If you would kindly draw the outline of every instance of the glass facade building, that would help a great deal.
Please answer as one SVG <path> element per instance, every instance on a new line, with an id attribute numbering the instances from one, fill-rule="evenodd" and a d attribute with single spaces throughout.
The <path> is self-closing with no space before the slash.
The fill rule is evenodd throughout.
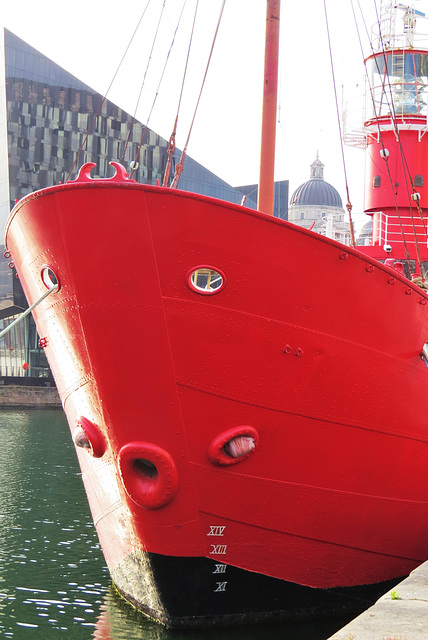
<path id="1" fill-rule="evenodd" d="M 79 167 L 86 162 L 94 162 L 96 166 L 91 175 L 98 178 L 110 175 L 109 161 L 120 161 L 128 168 L 137 156 L 138 166 L 132 177 L 140 183 L 156 184 L 157 179 L 162 183 L 166 167 L 168 142 L 116 105 L 109 101 L 9 31 L 4 29 L 5 88 L 10 206 L 18 199 L 35 190 L 74 178 Z M 184 171 L 180 179 L 180 189 L 220 198 L 231 202 L 240 203 L 243 195 L 247 195 L 245 206 L 256 208 L 256 199 L 248 194 L 248 188 L 233 187 L 187 156 Z M 287 198 L 282 198 L 282 208 L 277 207 L 275 214 L 286 218 Z M 172 174 L 181 154 L 179 149 L 174 152 Z M 283 181 L 282 190 L 288 186 L 288 181 Z"/>
<path id="2" fill-rule="evenodd" d="M 167 164 L 168 141 L 146 127 L 118 106 L 107 100 L 84 83 L 5 28 L 0 50 L 0 64 L 5 68 L 0 77 L 0 225 L 3 229 L 10 211 L 17 200 L 36 190 L 75 178 L 81 165 L 90 161 L 96 164 L 91 174 L 93 178 L 111 176 L 110 161 L 121 162 L 129 172 L 134 167 L 132 178 L 141 183 L 154 184 L 158 181 L 162 184 Z M 233 187 L 187 156 L 178 188 L 240 204 L 245 195 L 245 205 L 256 209 L 257 189 L 254 185 L 243 187 Z M 0 323 L 10 321 L 3 318 L 16 313 L 17 306 L 12 294 L 13 270 L 7 268 L 7 257 L 0 267 Z M 288 180 L 276 184 L 275 215 L 287 218 Z M 174 154 L 171 172 L 173 177 L 175 164 L 179 161 L 181 152 L 177 149 Z M 28 337 L 20 339 L 23 344 L 31 333 L 29 326 L 22 334 Z M 31 356 L 28 344 L 23 348 L 26 355 Z M 3 359 L 0 355 L 0 376 L 3 375 L 2 366 Z M 5 348 L 4 338 L 0 343 L 0 351 Z"/>

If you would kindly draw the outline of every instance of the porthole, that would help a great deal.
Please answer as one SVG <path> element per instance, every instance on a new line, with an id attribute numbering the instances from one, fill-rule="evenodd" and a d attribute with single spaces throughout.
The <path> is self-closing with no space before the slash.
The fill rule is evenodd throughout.
<path id="1" fill-rule="evenodd" d="M 211 295 L 220 291 L 225 286 L 226 280 L 224 273 L 217 269 L 207 266 L 200 266 L 190 271 L 187 277 L 188 284 L 191 289 L 198 293 L 206 295 Z"/>
<path id="2" fill-rule="evenodd" d="M 120 450 L 118 456 L 118 461 L 121 478 L 126 492 L 133 501 L 140 506 L 149 509 L 157 509 L 165 506 L 173 500 L 178 490 L 178 473 L 172 456 L 164 449 L 153 443 L 141 442 L 127 442 Z"/>
<path id="3" fill-rule="evenodd" d="M 259 436 L 257 430 L 253 427 L 248 425 L 235 427 L 219 434 L 210 444 L 208 450 L 208 458 L 214 465 L 225 466 L 236 464 L 242 462 L 252 455 L 258 444 L 259 440 Z"/>
<path id="4" fill-rule="evenodd" d="M 42 267 L 41 276 L 43 283 L 47 289 L 51 289 L 55 287 L 59 288 L 59 279 L 55 272 L 52 268 L 48 266 Z"/>
<path id="5" fill-rule="evenodd" d="M 136 458 L 133 463 L 134 470 L 139 473 L 145 478 L 149 480 L 153 480 L 157 479 L 159 474 L 157 469 L 155 465 L 150 461 L 146 459 L 142 458 Z"/>
<path id="6" fill-rule="evenodd" d="M 101 429 L 85 417 L 81 416 L 77 421 L 76 428 L 73 433 L 73 441 L 76 446 L 84 449 L 91 455 L 96 458 L 101 458 L 104 454 L 107 448 L 107 444 Z"/>
<path id="7" fill-rule="evenodd" d="M 231 457 L 237 459 L 242 457 L 247 456 L 252 452 L 255 447 L 255 441 L 253 437 L 245 435 L 240 435 L 230 439 L 223 447 L 225 453 Z"/>

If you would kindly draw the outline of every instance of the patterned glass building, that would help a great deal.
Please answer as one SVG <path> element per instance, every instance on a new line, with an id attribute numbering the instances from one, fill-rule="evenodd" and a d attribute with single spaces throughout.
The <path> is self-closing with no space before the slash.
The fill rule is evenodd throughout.
<path id="1" fill-rule="evenodd" d="M 6 29 L 0 35 L 0 67 L 5 70 L 0 75 L 0 226 L 2 230 L 10 211 L 16 201 L 33 191 L 75 178 L 81 165 L 90 161 L 96 165 L 91 174 L 93 178 L 111 176 L 110 160 L 121 162 L 138 182 L 151 184 L 162 183 L 167 162 L 168 141 L 146 127 L 118 106 L 107 100 L 84 83 Z M 37 346 L 37 335 L 31 321 L 0 342 L 0 375 L 48 375 L 47 364 Z M 244 196 L 246 206 L 256 208 L 257 188 L 253 186 L 234 188 L 188 156 L 180 180 L 179 188 L 240 204 Z M 8 258 L 4 258 L 0 266 L 0 324 L 11 322 L 17 311 L 26 304 L 13 277 L 13 269 L 8 268 Z M 275 215 L 287 219 L 288 180 L 275 184 Z M 174 152 L 171 176 L 182 152 L 178 149 Z M 22 360 L 29 368 L 22 369 Z"/>

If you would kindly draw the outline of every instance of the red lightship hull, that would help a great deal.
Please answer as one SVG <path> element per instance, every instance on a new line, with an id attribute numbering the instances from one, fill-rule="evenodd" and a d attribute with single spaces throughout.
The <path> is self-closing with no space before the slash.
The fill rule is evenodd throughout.
<path id="1" fill-rule="evenodd" d="M 428 466 L 428 370 L 420 354 L 428 336 L 427 294 L 395 271 L 350 248 L 270 216 L 210 198 L 135 183 L 117 175 L 111 180 L 91 180 L 84 172 L 79 180 L 31 194 L 15 206 L 7 225 L 6 240 L 29 303 L 35 302 L 46 290 L 47 272 L 59 285 L 33 312 L 76 443 L 91 447 L 77 449 L 90 506 L 110 572 L 118 589 L 140 609 L 170 626 L 303 614 L 344 607 L 359 589 L 405 575 L 428 557 L 428 504 L 423 480 Z M 240 458 L 230 457 L 226 444 L 240 435 L 252 439 L 254 448 Z M 217 274 L 223 284 L 212 291 L 191 284 L 194 272 Z M 243 583 L 248 586 L 244 598 L 238 596 Z"/>

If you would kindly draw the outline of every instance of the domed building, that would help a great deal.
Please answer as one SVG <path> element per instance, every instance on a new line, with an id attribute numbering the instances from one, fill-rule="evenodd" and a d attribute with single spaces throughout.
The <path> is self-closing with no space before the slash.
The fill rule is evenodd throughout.
<path id="1" fill-rule="evenodd" d="M 339 193 L 333 186 L 324 180 L 324 164 L 319 160 L 318 153 L 316 159 L 311 165 L 310 179 L 295 190 L 291 197 L 288 215 L 288 220 L 303 227 L 311 229 L 321 234 L 349 245 L 350 239 L 349 223 L 345 222 L 345 213 Z"/>

